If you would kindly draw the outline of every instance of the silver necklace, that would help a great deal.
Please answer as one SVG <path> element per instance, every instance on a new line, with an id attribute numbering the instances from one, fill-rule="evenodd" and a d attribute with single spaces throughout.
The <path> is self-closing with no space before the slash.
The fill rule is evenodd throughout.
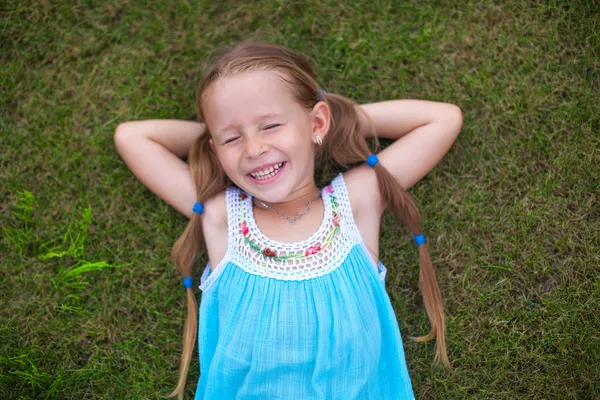
<path id="1" fill-rule="evenodd" d="M 276 210 L 269 206 L 263 202 L 257 199 L 256 199 L 261 205 L 267 209 L 272 211 L 285 218 L 291 224 L 293 224 L 298 220 L 308 213 L 310 204 L 316 200 L 320 195 L 321 194 L 321 190 L 320 190 L 316 193 L 315 197 L 308 202 L 304 211 L 291 218 Z"/>

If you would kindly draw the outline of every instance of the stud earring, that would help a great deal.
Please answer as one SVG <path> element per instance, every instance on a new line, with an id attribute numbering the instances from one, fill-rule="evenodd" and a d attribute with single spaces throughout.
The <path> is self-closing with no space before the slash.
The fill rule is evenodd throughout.
<path id="1" fill-rule="evenodd" d="M 323 142 L 321 136 L 319 135 L 318 134 L 315 138 L 318 144 L 321 145 L 322 145 Z"/>

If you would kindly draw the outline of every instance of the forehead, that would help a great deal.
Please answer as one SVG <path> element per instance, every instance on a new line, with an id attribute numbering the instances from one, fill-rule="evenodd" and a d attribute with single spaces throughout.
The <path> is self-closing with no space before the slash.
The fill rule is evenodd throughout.
<path id="1" fill-rule="evenodd" d="M 210 86 L 205 95 L 205 118 L 212 132 L 217 133 L 221 129 L 228 126 L 248 124 L 259 116 L 269 114 L 283 114 L 296 104 L 289 88 L 283 81 L 279 74 L 273 71 L 253 71 L 219 79 Z"/>

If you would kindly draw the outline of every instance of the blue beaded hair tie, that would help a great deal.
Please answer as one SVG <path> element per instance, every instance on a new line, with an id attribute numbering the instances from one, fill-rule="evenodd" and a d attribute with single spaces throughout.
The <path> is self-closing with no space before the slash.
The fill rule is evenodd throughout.
<path id="1" fill-rule="evenodd" d="M 318 101 L 322 101 L 326 98 L 324 96 L 328 93 L 324 90 L 320 90 L 317 95 L 317 96 Z"/>
<path id="2" fill-rule="evenodd" d="M 423 233 L 422 233 L 418 235 L 413 235 L 416 245 L 419 246 L 425 243 L 426 241 L 425 237 Z"/>
<path id="3" fill-rule="evenodd" d="M 193 207 L 192 210 L 197 213 L 201 215 L 203 213 L 204 209 L 204 204 L 196 202 Z"/>
<path id="4" fill-rule="evenodd" d="M 379 161 L 378 157 L 374 154 L 372 154 L 368 156 L 366 161 L 367 163 L 370 167 L 375 167 L 373 166 L 379 162 Z"/>
<path id="5" fill-rule="evenodd" d="M 183 278 L 183 284 L 186 289 L 191 288 L 193 283 L 193 278 L 190 276 Z"/>

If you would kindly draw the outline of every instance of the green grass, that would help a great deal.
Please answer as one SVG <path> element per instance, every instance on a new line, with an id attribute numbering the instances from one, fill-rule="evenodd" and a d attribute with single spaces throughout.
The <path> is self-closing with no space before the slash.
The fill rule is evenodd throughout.
<path id="1" fill-rule="evenodd" d="M 323 88 L 365 102 L 396 98 L 419 98 L 457 103 L 464 112 L 464 131 L 443 162 L 411 190 L 420 205 L 447 312 L 449 357 L 456 371 L 451 375 L 432 365 L 434 346 L 411 342 L 406 337 L 426 332 L 428 324 L 418 289 L 417 253 L 401 224 L 387 214 L 382 227 L 381 256 L 389 271 L 386 284 L 402 330 L 409 369 L 417 399 L 600 399 L 600 142 L 600 7 L 594 1 L 402 1 L 348 2 L 329 1 L 252 3 L 195 1 L 87 2 L 45 1 L 26 6 L 11 0 L 2 7 L 1 46 L 0 203 L 3 227 L 0 248 L 0 399 L 156 399 L 172 390 L 177 374 L 185 301 L 179 277 L 169 260 L 170 249 L 188 221 L 142 186 L 122 162 L 113 145 L 113 131 L 120 121 L 150 118 L 189 118 L 194 112 L 194 94 L 204 60 L 213 49 L 252 36 L 298 49 L 316 62 Z M 193 361 L 187 391 L 192 396 L 198 376 L 198 363 Z"/>

